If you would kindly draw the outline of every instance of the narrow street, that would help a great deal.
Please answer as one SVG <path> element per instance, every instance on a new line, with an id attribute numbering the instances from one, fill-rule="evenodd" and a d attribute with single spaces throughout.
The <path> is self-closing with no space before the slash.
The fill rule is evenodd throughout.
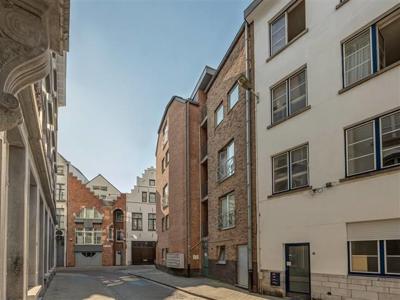
<path id="1" fill-rule="evenodd" d="M 202 299 L 166 286 L 128 274 L 125 270 L 120 270 L 113 268 L 104 268 L 100 269 L 76 270 L 66 270 L 58 271 L 49 288 L 43 300 L 81 300 L 85 299 L 96 300 L 101 300 L 150 299 L 189 299 L 193 300 Z"/>

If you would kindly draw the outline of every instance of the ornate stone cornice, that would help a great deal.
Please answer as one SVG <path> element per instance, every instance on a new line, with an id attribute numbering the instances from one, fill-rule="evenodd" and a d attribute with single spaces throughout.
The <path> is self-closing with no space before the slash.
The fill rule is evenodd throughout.
<path id="1" fill-rule="evenodd" d="M 0 131 L 9 130 L 22 122 L 22 114 L 17 95 L 23 88 L 43 78 L 48 74 L 50 65 L 49 50 L 49 42 L 47 26 L 47 18 L 46 14 L 48 10 L 46 2 L 42 0 L 0 0 Z"/>

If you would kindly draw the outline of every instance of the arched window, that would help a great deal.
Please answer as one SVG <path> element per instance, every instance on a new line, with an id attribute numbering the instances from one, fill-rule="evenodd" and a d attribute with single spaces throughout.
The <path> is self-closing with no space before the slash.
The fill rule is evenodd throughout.
<path id="1" fill-rule="evenodd" d="M 123 222 L 123 212 L 121 210 L 117 210 L 116 212 L 115 210 L 115 222 Z"/>

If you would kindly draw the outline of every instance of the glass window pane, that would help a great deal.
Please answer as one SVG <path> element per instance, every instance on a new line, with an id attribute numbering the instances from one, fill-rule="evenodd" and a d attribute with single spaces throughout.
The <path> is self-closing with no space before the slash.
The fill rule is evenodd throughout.
<path id="1" fill-rule="evenodd" d="M 271 25 L 271 55 L 275 54 L 278 51 L 285 46 L 286 42 L 286 32 L 285 15 L 283 15 L 273 23 Z"/>
<path id="2" fill-rule="evenodd" d="M 306 95 L 306 72 L 305 70 L 290 78 L 290 113 L 292 114 L 296 112 L 305 107 L 307 102 Z"/>
<path id="3" fill-rule="evenodd" d="M 281 155 L 280 155 L 273 158 L 273 178 L 274 176 L 273 191 L 274 193 L 284 191 L 288 189 L 288 154 L 286 153 Z"/>
<path id="4" fill-rule="evenodd" d="M 272 90 L 272 106 L 273 114 L 272 119 L 273 117 L 272 123 L 277 122 L 287 117 L 287 103 L 286 105 L 287 100 L 286 81 L 273 89 Z"/>
<path id="5" fill-rule="evenodd" d="M 216 115 L 215 119 L 216 117 L 216 126 L 220 124 L 223 120 L 224 116 L 223 106 L 221 103 L 220 105 L 217 109 L 215 115 Z"/>
<path id="6" fill-rule="evenodd" d="M 352 272 L 379 272 L 379 268 L 378 264 L 379 260 L 378 253 L 378 241 L 352 241 L 351 244 L 351 262 L 352 260 L 351 269 Z"/>
<path id="7" fill-rule="evenodd" d="M 400 274 L 400 240 L 387 240 L 386 243 L 386 263 L 387 273 L 396 274 Z"/>
<path id="8" fill-rule="evenodd" d="M 346 131 L 347 141 L 347 153 L 348 175 L 352 175 L 368 171 L 375 169 L 375 160 L 374 156 L 375 152 L 374 129 L 374 122 L 370 122 L 363 125 L 350 129 Z"/>
<path id="9" fill-rule="evenodd" d="M 381 132 L 382 144 L 381 148 L 382 154 L 382 166 L 386 167 L 395 165 L 400 164 L 400 112 L 398 112 L 382 118 L 381 119 Z"/>
<path id="10" fill-rule="evenodd" d="M 344 71 L 345 87 L 360 80 L 371 74 L 371 61 L 370 38 L 370 32 L 371 31 L 367 30 L 357 37 L 349 41 L 344 44 Z"/>
<path id="11" fill-rule="evenodd" d="M 229 93 L 228 98 L 228 108 L 230 109 L 238 102 L 239 98 L 239 87 L 237 83 Z"/>
<path id="12" fill-rule="evenodd" d="M 291 151 L 291 186 L 292 188 L 296 188 L 309 185 L 308 184 L 308 146 L 304 146 L 295 150 Z"/>

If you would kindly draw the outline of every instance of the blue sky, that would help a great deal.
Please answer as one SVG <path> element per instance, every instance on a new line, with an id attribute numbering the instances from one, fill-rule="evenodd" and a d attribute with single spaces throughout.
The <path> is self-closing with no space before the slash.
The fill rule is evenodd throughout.
<path id="1" fill-rule="evenodd" d="M 189 97 L 199 76 L 205 65 L 217 67 L 243 21 L 243 11 L 251 0 L 72 0 L 71 7 L 70 47 L 67 70 L 67 106 L 60 109 L 59 130 L 59 151 L 90 179 L 101 173 L 123 192 L 128 192 L 134 185 L 136 178 L 146 168 L 155 164 L 155 148 L 158 126 L 166 104 L 173 95 Z"/>

